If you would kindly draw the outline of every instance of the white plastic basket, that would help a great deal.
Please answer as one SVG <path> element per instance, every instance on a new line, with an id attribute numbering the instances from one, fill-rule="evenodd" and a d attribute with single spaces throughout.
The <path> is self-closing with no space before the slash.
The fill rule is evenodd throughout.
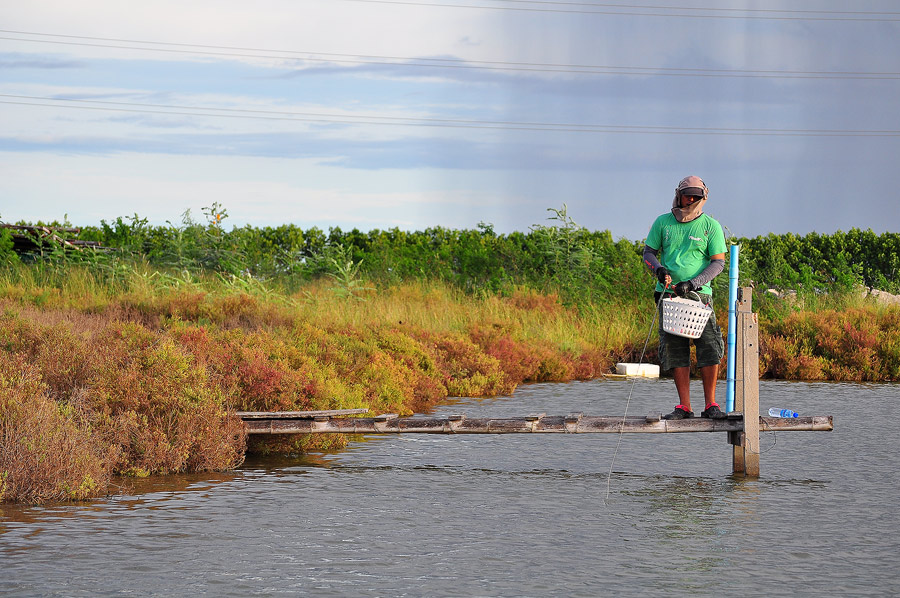
<path id="1" fill-rule="evenodd" d="M 710 306 L 704 305 L 701 301 L 684 298 L 675 297 L 662 299 L 662 327 L 667 333 L 689 338 L 696 338 L 700 337 L 713 310 Z"/>

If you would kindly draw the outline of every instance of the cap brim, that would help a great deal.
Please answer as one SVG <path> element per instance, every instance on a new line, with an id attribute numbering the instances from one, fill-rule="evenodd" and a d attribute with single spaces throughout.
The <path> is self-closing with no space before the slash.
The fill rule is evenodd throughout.
<path id="1" fill-rule="evenodd" d="M 681 190 L 681 195 L 688 195 L 704 197 L 704 189 L 697 187 L 688 187 Z"/>

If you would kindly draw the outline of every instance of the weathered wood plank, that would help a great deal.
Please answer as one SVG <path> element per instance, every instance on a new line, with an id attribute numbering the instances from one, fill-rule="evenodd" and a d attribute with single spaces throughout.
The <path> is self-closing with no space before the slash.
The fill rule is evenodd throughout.
<path id="1" fill-rule="evenodd" d="M 308 418 L 284 419 L 247 419 L 245 423 L 249 434 L 377 433 L 385 434 L 421 433 L 440 434 L 585 433 L 679 433 L 702 432 L 734 432 L 743 430 L 743 420 L 739 418 L 720 420 L 697 418 L 682 420 L 661 420 L 652 422 L 643 416 L 582 416 L 576 419 L 569 416 L 544 416 L 539 421 L 524 417 L 502 418 L 472 418 L 456 416 L 438 417 L 417 417 L 398 418 L 330 418 L 320 421 Z M 782 431 L 831 431 L 833 427 L 832 416 L 809 416 L 800 418 L 759 418 L 758 424 L 767 429 Z"/>
<path id="2" fill-rule="evenodd" d="M 341 417 L 349 415 L 363 414 L 369 411 L 365 408 L 357 409 L 318 410 L 314 411 L 290 411 L 268 412 L 250 412 L 244 411 L 238 412 L 235 414 L 243 420 L 258 419 L 288 419 L 309 418 L 337 416 Z"/>
<path id="3" fill-rule="evenodd" d="M 744 408 L 747 415 L 744 421 L 744 475 L 758 477 L 760 466 L 759 434 L 760 426 L 758 417 L 751 417 L 759 413 L 759 376 L 758 359 L 759 355 L 758 338 L 758 314 L 750 312 L 743 312 L 739 314 L 741 319 L 741 334 L 744 351 L 744 365 L 742 373 L 742 384 L 744 388 Z"/>
<path id="4" fill-rule="evenodd" d="M 811 416 L 795 418 L 780 418 L 764 416 L 759 418 L 761 431 L 833 431 L 833 416 Z"/>
<path id="5" fill-rule="evenodd" d="M 729 359 L 734 359 L 735 367 L 734 412 L 745 413 L 743 377 L 744 363 L 744 353 L 741 336 L 740 313 L 751 311 L 752 292 L 745 292 L 745 288 L 739 288 L 735 308 L 736 313 L 735 322 L 735 331 L 736 337 L 734 357 L 729 355 Z M 728 435 L 728 440 L 733 446 L 733 473 L 743 474 L 745 470 L 744 455 L 744 432 L 742 431 Z"/>
<path id="6" fill-rule="evenodd" d="M 758 361 L 759 357 L 758 334 L 758 316 L 751 311 L 752 288 L 744 287 L 739 290 L 737 303 L 735 362 L 737 378 L 735 382 L 735 410 L 747 414 L 759 414 L 759 384 Z M 741 433 L 728 435 L 728 440 L 733 445 L 733 473 L 756 477 L 759 475 L 759 422 L 756 416 L 748 419 Z"/>

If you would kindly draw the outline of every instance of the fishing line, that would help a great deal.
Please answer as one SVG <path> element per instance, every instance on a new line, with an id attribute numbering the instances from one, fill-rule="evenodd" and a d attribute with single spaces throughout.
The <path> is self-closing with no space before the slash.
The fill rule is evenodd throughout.
<path id="1" fill-rule="evenodd" d="M 771 428 L 768 423 L 763 420 L 762 421 L 766 428 L 767 428 L 771 431 L 773 439 L 773 443 L 770 447 L 763 451 L 760 451 L 760 454 L 763 454 L 775 448 L 777 441 L 776 433 L 775 429 Z"/>
<path id="2" fill-rule="evenodd" d="M 613 457 L 611 461 L 607 479 L 607 490 L 605 500 L 608 501 L 610 493 L 610 484 L 611 476 L 614 464 L 619 448 L 623 432 L 628 409 L 636 382 L 637 376 L 632 379 L 632 385 L 626 403 L 625 410 Z M 640 370 L 648 343 L 653 330 L 660 307 L 662 301 L 668 288 L 669 284 L 667 283 L 657 303 L 651 323 L 638 363 L 638 374 L 640 374 Z"/>

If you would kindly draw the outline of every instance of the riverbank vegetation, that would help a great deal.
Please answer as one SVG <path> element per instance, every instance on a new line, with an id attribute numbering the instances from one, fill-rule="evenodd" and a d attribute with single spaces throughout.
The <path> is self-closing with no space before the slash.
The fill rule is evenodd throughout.
<path id="1" fill-rule="evenodd" d="M 70 239 L 99 242 L 103 248 L 73 248 L 51 237 L 31 232 L 27 249 L 5 229 L 0 235 L 0 501 L 83 499 L 112 491 L 118 474 L 141 476 L 156 473 L 226 469 L 240 464 L 248 443 L 236 410 L 295 410 L 366 407 L 372 412 L 421 413 L 446 397 L 508 394 L 523 382 L 591 379 L 610 371 L 617 361 L 637 361 L 652 318 L 651 279 L 640 264 L 640 244 L 580 228 L 562 208 L 526 233 L 498 234 L 487 224 L 466 232 L 436 228 L 421 232 L 305 230 L 294 227 L 225 229 L 226 210 L 213 204 L 198 223 L 187 212 L 177 225 L 154 227 L 136 215 L 68 234 Z M 847 233 L 741 239 L 741 283 L 794 291 L 787 299 L 757 291 L 753 307 L 761 314 L 761 374 L 779 378 L 881 381 L 900 379 L 900 309 L 863 299 L 856 290 L 861 283 L 897 293 L 900 235 L 855 230 Z M 298 451 L 342 445 L 346 438 L 304 438 L 254 442 L 253 451 Z M 716 280 L 717 316 L 726 323 L 727 272 Z M 654 359 L 654 334 L 645 360 Z"/>

